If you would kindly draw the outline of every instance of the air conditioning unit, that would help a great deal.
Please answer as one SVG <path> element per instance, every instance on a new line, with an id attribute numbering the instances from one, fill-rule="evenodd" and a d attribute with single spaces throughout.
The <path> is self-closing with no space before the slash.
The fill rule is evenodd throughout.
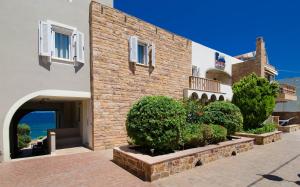
<path id="1" fill-rule="evenodd" d="M 194 65 L 192 67 L 192 76 L 199 77 L 200 77 L 200 68 Z"/>

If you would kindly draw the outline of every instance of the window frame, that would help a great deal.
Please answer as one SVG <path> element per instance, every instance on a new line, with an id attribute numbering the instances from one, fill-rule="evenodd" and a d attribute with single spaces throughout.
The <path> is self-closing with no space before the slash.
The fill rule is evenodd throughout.
<path id="1" fill-rule="evenodd" d="M 52 37 L 54 38 L 52 38 L 53 44 L 53 49 L 54 47 L 53 51 L 52 58 L 56 60 L 67 61 L 72 61 L 72 53 L 71 49 L 72 51 L 71 45 L 72 47 L 72 35 L 69 35 L 61 33 L 62 32 L 53 31 Z M 70 58 L 57 57 L 60 55 L 56 55 L 55 48 L 56 50 L 56 39 L 55 39 L 56 37 L 55 36 L 57 33 L 60 34 L 67 36 L 69 41 L 68 46 L 68 57 Z"/>
<path id="2" fill-rule="evenodd" d="M 148 45 L 147 43 L 142 41 L 138 41 L 137 51 L 138 55 L 137 54 L 138 59 L 137 57 L 137 63 L 135 64 L 143 66 L 148 66 L 147 61 L 148 50 L 147 49 Z M 140 56 L 139 51 L 139 46 L 143 46 L 144 51 L 143 58 L 143 63 L 140 63 L 139 60 L 140 59 L 139 56 Z"/>
<path id="3" fill-rule="evenodd" d="M 72 46 L 73 44 L 73 37 L 77 29 L 74 27 L 73 27 L 63 24 L 49 20 L 46 21 L 51 25 L 51 37 L 52 43 L 51 56 L 51 62 L 62 62 L 71 63 L 75 63 L 75 59 L 73 58 L 75 51 L 73 48 L 76 46 Z M 55 53 L 55 33 L 58 33 L 69 36 L 69 58 L 61 58 L 56 56 Z"/>

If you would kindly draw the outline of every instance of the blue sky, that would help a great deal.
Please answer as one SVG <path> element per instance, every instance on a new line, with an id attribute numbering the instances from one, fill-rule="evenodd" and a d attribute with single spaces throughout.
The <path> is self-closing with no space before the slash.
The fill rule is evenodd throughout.
<path id="1" fill-rule="evenodd" d="M 115 0 L 115 8 L 175 33 L 207 46 L 218 50 L 233 56 L 255 50 L 255 40 L 257 36 L 263 36 L 265 40 L 270 63 L 275 66 L 279 71 L 278 79 L 292 77 L 300 77 L 300 0 L 247 0 L 243 1 L 239 0 L 187 0 L 183 1 L 175 0 Z"/>

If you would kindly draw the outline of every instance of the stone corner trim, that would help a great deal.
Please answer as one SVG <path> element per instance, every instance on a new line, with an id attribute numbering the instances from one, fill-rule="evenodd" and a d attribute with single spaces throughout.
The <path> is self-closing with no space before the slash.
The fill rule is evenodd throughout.
<path id="1" fill-rule="evenodd" d="M 284 126 L 280 126 L 279 124 L 278 129 L 278 130 L 284 132 L 288 133 L 293 132 L 300 130 L 300 124 L 294 124 L 292 125 Z"/>
<path id="2" fill-rule="evenodd" d="M 127 146 L 118 147 L 113 149 L 113 161 L 118 165 L 140 178 L 147 181 L 154 181 L 183 171 L 188 170 L 201 165 L 223 158 L 231 156 L 235 156 L 236 154 L 250 150 L 253 148 L 254 140 L 253 138 L 240 137 L 240 138 L 229 141 L 223 142 L 213 145 L 185 150 L 163 155 L 152 157 L 148 155 L 144 155 L 131 149 Z"/>
<path id="3" fill-rule="evenodd" d="M 282 136 L 282 131 L 275 131 L 273 132 L 261 134 L 242 133 L 242 132 L 235 133 L 236 136 L 245 137 L 254 138 L 255 140 L 255 144 L 259 145 L 263 145 L 271 143 L 276 141 L 281 140 Z"/>

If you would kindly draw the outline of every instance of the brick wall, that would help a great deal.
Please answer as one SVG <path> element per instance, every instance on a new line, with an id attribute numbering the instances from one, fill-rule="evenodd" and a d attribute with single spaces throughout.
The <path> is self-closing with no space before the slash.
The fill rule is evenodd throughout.
<path id="1" fill-rule="evenodd" d="M 188 79 L 191 72 L 191 41 L 168 32 L 155 26 L 123 13 L 110 7 L 104 6 L 96 2 L 91 2 L 90 12 L 91 42 L 91 70 L 93 110 L 93 141 L 95 149 L 104 149 L 128 143 L 125 125 L 126 116 L 133 103 L 143 96 L 148 95 L 166 95 L 178 99 L 183 97 L 183 88 L 188 88 Z M 156 46 L 156 68 L 151 68 L 146 66 L 132 65 L 129 61 L 128 37 L 133 35 L 137 36 L 144 41 L 154 42 Z"/>
<path id="2" fill-rule="evenodd" d="M 240 63 L 234 64 L 232 66 L 232 81 L 233 83 L 237 82 L 245 76 L 250 75 L 248 74 L 255 73 L 257 75 L 261 76 L 261 65 L 258 63 L 256 63 L 256 60 L 253 60 L 244 62 Z"/>
<path id="3" fill-rule="evenodd" d="M 262 77 L 266 76 L 265 75 L 265 71 L 264 67 L 267 63 L 267 59 L 264 39 L 260 37 L 256 39 L 256 57 L 253 59 L 247 60 L 241 63 L 233 64 L 232 67 L 232 77 L 233 83 L 237 82 L 245 76 L 250 75 L 248 74 L 254 73 L 259 76 Z"/>

